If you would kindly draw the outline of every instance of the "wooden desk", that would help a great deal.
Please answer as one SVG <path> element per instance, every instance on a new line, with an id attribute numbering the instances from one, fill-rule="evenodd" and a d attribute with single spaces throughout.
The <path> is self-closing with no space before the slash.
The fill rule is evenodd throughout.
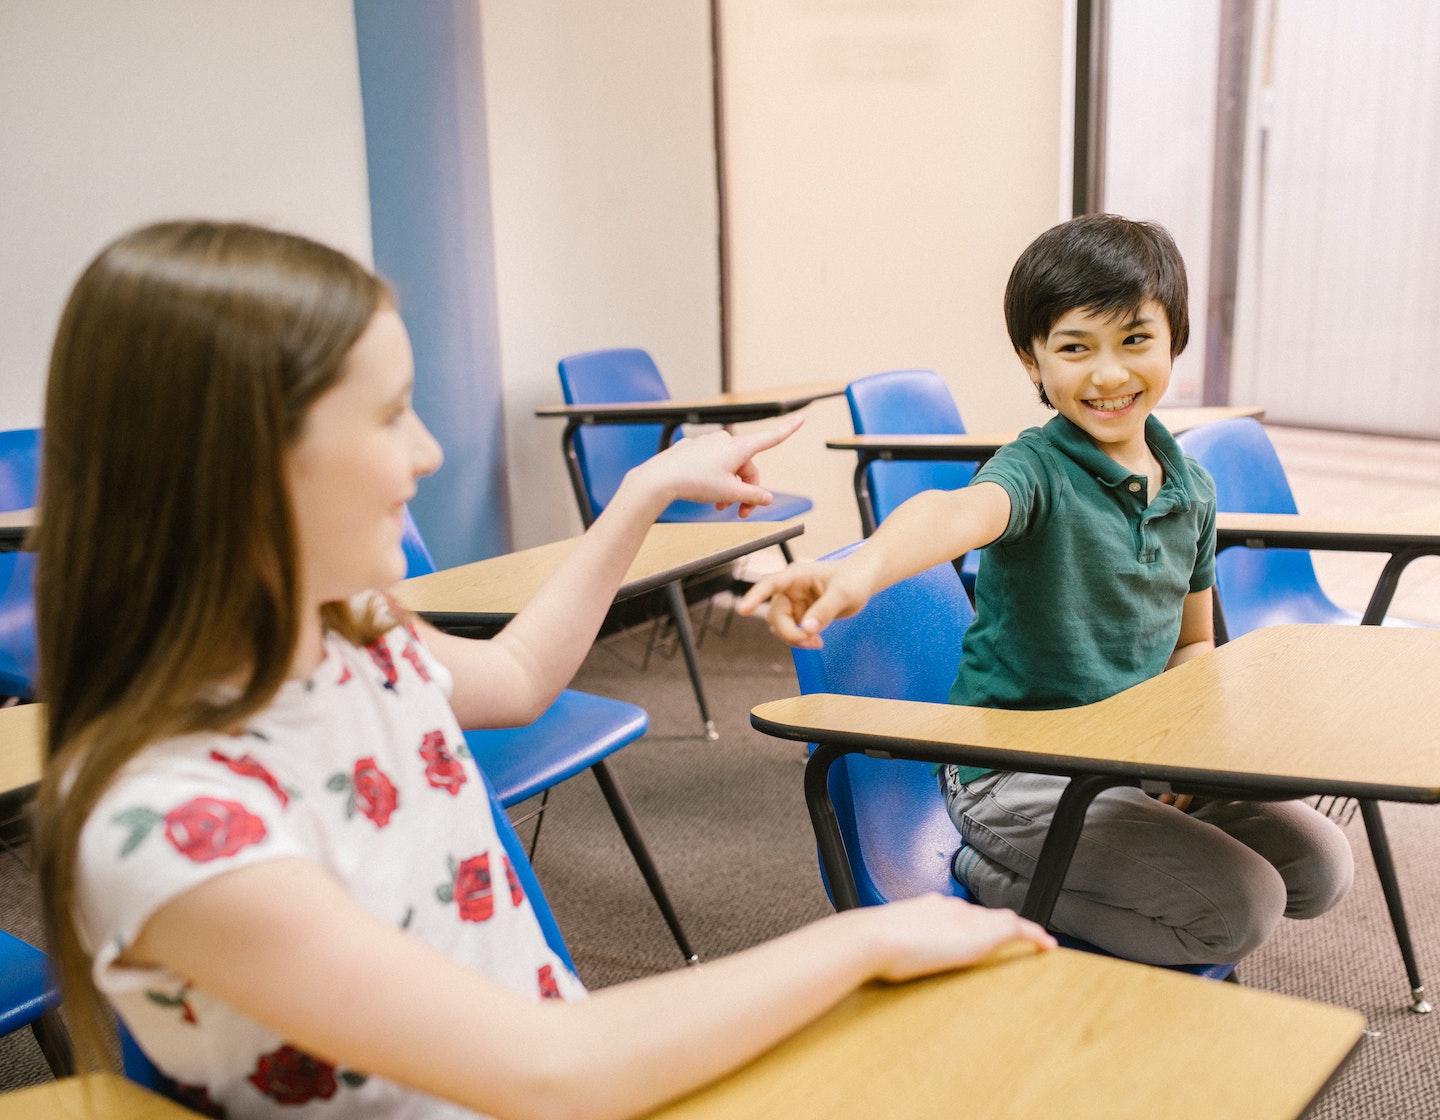
<path id="1" fill-rule="evenodd" d="M 869 491 L 867 468 L 876 461 L 960 461 L 982 463 L 1020 435 L 1020 428 L 997 431 L 951 435 L 860 435 L 826 440 L 826 448 L 856 451 L 857 460 L 852 483 L 861 515 L 864 535 L 869 536 L 875 527 L 873 499 Z M 1227 407 L 1156 408 L 1155 414 L 1173 434 L 1219 420 L 1263 416 L 1263 408 L 1245 406 Z"/>
<path id="2" fill-rule="evenodd" d="M 1372 849 L 1388 863 L 1388 847 L 1375 801 L 1384 800 L 1440 803 L 1440 630 L 1309 625 L 1266 627 L 1096 704 L 1057 711 L 1025 712 L 819 694 L 766 703 L 752 710 L 752 725 L 775 737 L 819 743 L 806 768 L 805 789 L 818 844 L 837 907 L 856 905 L 854 886 L 827 786 L 828 767 L 845 752 L 1069 776 L 1021 912 L 1043 923 L 1050 917 L 1091 800 L 1105 788 L 1126 784 L 1154 792 L 1196 792 L 1241 797 L 1349 796 L 1361 800 Z M 1413 1009 L 1426 1010 L 1401 909 L 1392 904 L 1391 914 L 1411 978 Z M 1399 903 L 1391 865 L 1385 893 Z"/>
<path id="3" fill-rule="evenodd" d="M 568 539 L 468 564 L 403 581 L 394 589 L 397 600 L 441 628 L 503 625 L 527 603 L 578 543 L 579 538 Z M 640 595 L 802 534 L 802 522 L 736 522 L 689 524 L 658 524 L 651 527 L 616 596 L 616 602 Z"/>
<path id="4" fill-rule="evenodd" d="M 197 1114 L 119 1076 L 107 1073 L 85 1075 L 37 1085 L 0 1095 L 0 1120 L 195 1120 Z"/>
<path id="5" fill-rule="evenodd" d="M 686 423 L 731 424 L 777 417 L 801 409 L 816 400 L 843 395 L 847 382 L 830 381 L 810 383 L 743 392 L 728 392 L 700 398 L 546 406 L 535 410 L 536 417 L 563 417 L 567 421 L 562 436 L 562 449 L 584 524 L 588 527 L 598 512 L 591 508 L 575 445 L 576 431 L 584 425 L 660 424 L 661 430 L 656 452 L 669 447 L 677 428 Z"/>
<path id="6" fill-rule="evenodd" d="M 1230 547 L 1279 548 L 1386 553 L 1390 554 L 1362 617 L 1362 625 L 1379 625 L 1384 619 L 1404 569 L 1420 556 L 1440 555 L 1440 502 L 1416 509 L 1377 517 L 1338 517 L 1325 515 L 1224 513 L 1217 514 L 1217 551 Z"/>
<path id="7" fill-rule="evenodd" d="M 36 512 L 32 509 L 0 511 L 0 552 L 17 551 L 21 549 L 25 535 L 34 522 Z"/>
<path id="8" fill-rule="evenodd" d="M 24 704 L 0 709 L 0 797 L 19 791 L 31 792 L 31 787 L 39 782 L 43 768 L 44 704 Z"/>
<path id="9" fill-rule="evenodd" d="M 718 1083 L 653 1114 L 650 1120 L 932 1120 L 1063 1117 L 1067 1120 L 1213 1120 L 1218 1117 L 1275 1120 L 1299 1116 L 1348 1056 L 1365 1026 L 1359 1013 L 1061 948 L 1001 964 L 897 986 L 870 985 L 768 1054 Z"/>
<path id="10" fill-rule="evenodd" d="M 769 1053 L 721 1081 L 651 1115 L 651 1120 L 932 1120 L 1064 1117 L 1068 1120 L 1202 1120 L 1242 1116 L 1250 1120 L 1293 1120 L 1315 1098 L 1352 1051 L 1365 1026 L 1359 1013 L 1063 949 L 903 985 L 870 985 Z M 54 1082 L 0 1095 L 0 1120 L 178 1120 L 195 1115 L 112 1074 Z M 85 1081 L 94 1093 L 86 1110 Z"/>

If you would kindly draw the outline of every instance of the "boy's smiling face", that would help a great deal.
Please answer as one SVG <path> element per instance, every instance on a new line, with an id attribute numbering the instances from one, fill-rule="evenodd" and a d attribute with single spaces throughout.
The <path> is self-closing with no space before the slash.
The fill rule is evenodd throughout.
<path id="1" fill-rule="evenodd" d="M 1084 430 L 1104 452 L 1121 461 L 1145 454 L 1144 421 L 1168 389 L 1172 369 L 1171 334 L 1166 313 L 1158 301 L 1146 300 L 1136 312 L 1113 317 L 1102 317 L 1076 308 L 1059 317 L 1046 338 L 1035 342 L 1031 353 L 1020 355 L 1029 375 L 1059 413 Z"/>

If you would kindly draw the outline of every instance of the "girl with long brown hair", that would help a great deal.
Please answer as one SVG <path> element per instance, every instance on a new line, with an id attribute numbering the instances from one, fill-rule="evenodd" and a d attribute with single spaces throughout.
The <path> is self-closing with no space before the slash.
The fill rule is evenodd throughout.
<path id="1" fill-rule="evenodd" d="M 36 833 L 49 939 L 82 1055 L 96 1056 L 112 1008 L 167 1077 L 234 1117 L 294 1113 L 343 1116 L 630 1116 L 745 1063 L 871 977 L 903 978 L 966 964 L 1011 938 L 1049 945 L 1046 933 L 1014 916 L 935 897 L 834 917 L 712 965 L 608 989 L 590 997 L 548 945 L 498 840 L 482 778 L 464 755 L 461 727 L 521 725 L 542 713 L 577 669 L 649 524 L 676 497 L 748 508 L 768 503 L 752 458 L 795 430 L 793 421 L 754 435 L 689 438 L 635 470 L 556 576 L 494 641 L 442 636 L 391 607 L 381 591 L 403 575 L 403 511 L 419 480 L 439 467 L 442 453 L 411 407 L 413 364 L 405 330 L 384 282 L 342 254 L 302 238 L 239 224 L 172 222 L 140 229 L 107 247 L 79 279 L 60 323 L 48 383 L 37 588 L 42 688 L 49 705 L 49 759 Z"/>

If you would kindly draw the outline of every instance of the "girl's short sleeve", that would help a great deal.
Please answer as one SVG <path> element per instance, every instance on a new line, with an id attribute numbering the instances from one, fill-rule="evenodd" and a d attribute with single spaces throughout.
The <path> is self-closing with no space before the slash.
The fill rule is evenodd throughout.
<path id="1" fill-rule="evenodd" d="M 125 769 L 101 798 L 82 831 L 78 855 L 76 921 L 83 942 L 92 955 L 95 985 L 103 992 L 124 991 L 154 981 L 154 972 L 115 964 L 153 914 L 169 902 L 215 876 L 264 861 L 306 854 L 303 819 L 291 814 L 291 794 L 269 770 L 244 751 L 245 737 L 203 736 L 152 748 Z"/>

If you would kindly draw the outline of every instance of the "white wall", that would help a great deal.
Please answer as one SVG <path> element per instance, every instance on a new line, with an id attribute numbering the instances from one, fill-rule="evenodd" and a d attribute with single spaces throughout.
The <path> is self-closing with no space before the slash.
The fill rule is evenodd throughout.
<path id="1" fill-rule="evenodd" d="M 243 218 L 283 226 L 336 245 L 367 262 L 370 258 L 369 210 L 353 11 L 350 0 L 146 0 L 142 3 L 98 4 L 82 0 L 0 0 L 0 428 L 35 426 L 41 419 L 43 388 L 53 333 L 68 290 L 85 264 L 109 240 L 144 221 L 181 216 Z"/>
<path id="2" fill-rule="evenodd" d="M 733 384 L 738 389 L 821 379 L 842 379 L 902 367 L 931 367 L 947 378 L 970 430 L 1029 424 L 1045 417 L 1005 335 L 1001 294 L 1015 259 L 1029 241 L 1061 218 L 1067 68 L 1073 15 L 1064 0 L 891 0 L 885 4 L 852 0 L 722 0 L 725 129 L 730 211 Z M 852 432 L 844 399 L 812 405 L 805 429 L 761 464 L 768 483 L 813 497 L 816 505 L 795 551 L 812 556 L 859 537 L 859 523 L 851 484 L 854 456 L 824 448 L 824 439 Z"/>
<path id="3" fill-rule="evenodd" d="M 504 379 L 514 545 L 521 548 L 578 532 L 580 524 L 560 453 L 561 422 L 534 418 L 535 407 L 562 402 L 556 364 L 566 354 L 604 347 L 638 346 L 651 351 L 675 396 L 713 393 L 719 390 L 718 227 L 712 117 L 709 12 L 706 0 L 608 0 L 603 4 L 578 4 L 568 0 L 517 0 L 481 4 L 501 351 Z"/>
<path id="4" fill-rule="evenodd" d="M 1220 0 L 1110 0 L 1104 209 L 1133 218 L 1157 221 L 1169 228 L 1185 260 L 1190 289 L 1191 336 L 1187 350 L 1177 359 L 1166 405 L 1200 404 L 1206 336 L 1215 123 L 1216 119 Z M 1236 395 L 1237 404 L 1249 400 Z"/>

